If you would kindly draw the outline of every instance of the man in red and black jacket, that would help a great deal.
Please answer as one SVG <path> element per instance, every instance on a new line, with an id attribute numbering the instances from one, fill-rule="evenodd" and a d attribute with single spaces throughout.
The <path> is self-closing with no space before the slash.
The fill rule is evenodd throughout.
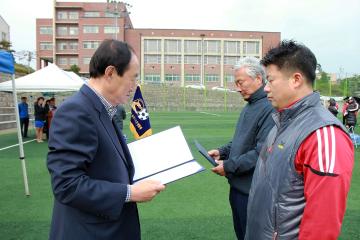
<path id="1" fill-rule="evenodd" d="M 259 156 L 249 196 L 248 214 L 246 234 L 246 239 L 301 239 L 328 240 L 337 239 L 340 234 L 341 226 L 346 207 L 346 200 L 350 185 L 354 159 L 354 148 L 344 126 L 325 108 L 320 104 L 320 95 L 313 91 L 313 84 L 315 79 L 316 59 L 313 53 L 304 45 L 291 41 L 283 41 L 277 48 L 271 49 L 262 61 L 266 69 L 268 82 L 264 89 L 270 101 L 277 111 L 273 116 L 276 125 L 270 132 Z"/>

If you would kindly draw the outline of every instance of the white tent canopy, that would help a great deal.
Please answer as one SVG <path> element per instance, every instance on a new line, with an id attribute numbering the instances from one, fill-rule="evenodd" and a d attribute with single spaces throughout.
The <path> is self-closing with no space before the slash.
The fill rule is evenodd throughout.
<path id="1" fill-rule="evenodd" d="M 21 92 L 53 92 L 74 91 L 78 91 L 80 87 L 84 84 L 84 81 L 77 75 L 71 72 L 66 72 L 62 70 L 54 64 L 49 64 L 48 66 L 37 71 L 31 74 L 15 79 L 16 91 Z M 12 92 L 12 81 L 7 81 L 0 84 L 0 91 Z"/>

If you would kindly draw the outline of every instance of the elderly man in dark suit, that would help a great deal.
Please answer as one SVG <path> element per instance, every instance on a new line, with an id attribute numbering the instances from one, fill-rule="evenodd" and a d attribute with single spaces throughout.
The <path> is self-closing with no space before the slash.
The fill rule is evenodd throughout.
<path id="1" fill-rule="evenodd" d="M 136 202 L 150 201 L 157 194 L 165 188 L 160 182 L 149 180 L 134 184 L 132 180 L 134 172 L 133 163 L 122 133 L 113 120 L 117 105 L 126 103 L 130 94 L 134 90 L 139 69 L 138 59 L 132 50 L 126 43 L 114 40 L 105 40 L 95 52 L 90 62 L 90 79 L 88 85 L 83 85 L 80 91 L 63 103 L 58 109 L 52 121 L 47 164 L 50 173 L 53 192 L 55 197 L 50 235 L 49 239 L 111 239 L 134 240 L 141 239 L 140 226 Z"/>

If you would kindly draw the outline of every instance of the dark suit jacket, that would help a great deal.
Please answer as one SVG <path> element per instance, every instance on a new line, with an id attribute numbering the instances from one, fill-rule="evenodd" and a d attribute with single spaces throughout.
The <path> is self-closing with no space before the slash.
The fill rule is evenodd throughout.
<path id="1" fill-rule="evenodd" d="M 88 86 L 84 85 L 79 92 L 64 102 L 57 110 L 53 118 L 49 142 L 49 150 L 47 164 L 50 173 L 53 192 L 55 197 L 54 202 L 53 215 L 50 233 L 50 239 L 108 239 L 135 240 L 140 239 L 140 227 L 136 203 L 125 203 L 127 184 L 131 184 L 134 171 L 133 163 L 126 144 L 119 129 L 115 129 L 105 108 L 98 97 Z"/>

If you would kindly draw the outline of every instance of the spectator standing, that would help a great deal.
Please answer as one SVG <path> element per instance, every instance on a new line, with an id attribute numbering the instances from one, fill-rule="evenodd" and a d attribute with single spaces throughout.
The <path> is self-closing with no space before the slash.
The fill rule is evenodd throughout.
<path id="1" fill-rule="evenodd" d="M 47 109 L 44 102 L 44 97 L 39 97 L 35 103 L 34 106 L 35 125 L 36 131 L 36 141 L 39 143 L 43 142 L 43 130 L 46 118 L 47 110 Z"/>
<path id="2" fill-rule="evenodd" d="M 337 117 L 338 111 L 338 106 L 335 100 L 336 99 L 330 98 L 329 103 L 328 110 L 336 117 Z"/>
<path id="3" fill-rule="evenodd" d="M 22 137 L 27 138 L 28 136 L 29 115 L 28 110 L 27 97 L 21 97 L 21 103 L 18 104 L 19 114 L 21 131 Z"/>

